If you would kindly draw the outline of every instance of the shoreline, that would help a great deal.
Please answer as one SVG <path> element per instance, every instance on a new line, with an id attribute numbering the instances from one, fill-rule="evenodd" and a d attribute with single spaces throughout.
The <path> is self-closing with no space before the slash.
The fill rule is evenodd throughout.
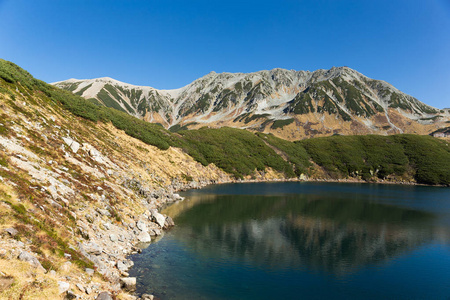
<path id="1" fill-rule="evenodd" d="M 262 183 L 276 183 L 287 182 L 310 183 L 344 183 L 375 184 L 388 185 L 411 186 L 441 187 L 449 187 L 444 185 L 430 185 L 413 182 L 378 181 L 374 182 L 367 181 L 360 179 L 361 180 L 355 179 L 310 179 L 288 178 L 280 179 L 242 179 L 226 180 L 218 182 L 214 182 L 204 183 L 200 186 L 190 187 L 184 187 L 180 189 L 175 189 L 174 192 L 184 192 L 190 190 L 197 189 L 201 189 L 208 186 L 213 185 L 229 184 Z M 184 200 L 184 196 L 183 199 L 162 203 L 158 206 L 158 210 L 164 209 L 171 205 Z M 146 298 L 153 295 L 144 294 L 140 295 L 133 293 L 132 295 L 139 298 L 136 298 L 144 300 L 147 299 L 154 299 L 152 298 Z M 129 253 L 126 257 L 126 259 L 132 260 L 128 257 L 137 253 L 136 252 L 132 253 Z M 143 249 L 149 247 L 153 243 L 153 239 L 152 242 L 146 245 Z M 162 230 L 165 232 L 171 229 L 167 228 Z"/>

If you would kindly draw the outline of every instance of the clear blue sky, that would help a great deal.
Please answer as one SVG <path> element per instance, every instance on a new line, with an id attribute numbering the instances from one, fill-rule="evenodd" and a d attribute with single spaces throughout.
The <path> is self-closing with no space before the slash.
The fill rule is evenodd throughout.
<path id="1" fill-rule="evenodd" d="M 298 70 L 328 69 L 334 66 L 349 66 L 372 78 L 386 80 L 401 90 L 437 108 L 450 107 L 450 0 L 354 0 L 274 1 L 154 0 L 140 1 L 62 0 L 46 1 L 0 0 L 0 57 L 14 62 L 46 82 L 58 81 L 70 78 L 91 78 L 107 76 L 132 84 L 147 85 L 162 89 L 179 88 L 210 72 L 250 72 L 279 67 Z"/>

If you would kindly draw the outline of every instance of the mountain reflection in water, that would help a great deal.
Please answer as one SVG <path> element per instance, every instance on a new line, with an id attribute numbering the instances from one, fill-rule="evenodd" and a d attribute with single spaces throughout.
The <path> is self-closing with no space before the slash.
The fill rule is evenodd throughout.
<path id="1" fill-rule="evenodd" d="M 351 200 L 302 195 L 292 196 L 272 196 L 236 195 L 231 197 L 224 195 L 201 195 L 191 198 L 186 202 L 171 206 L 165 213 L 177 215 L 176 221 L 179 228 L 176 233 L 176 238 L 186 244 L 187 248 L 204 255 L 222 257 L 272 268 L 298 268 L 307 267 L 317 270 L 324 270 L 338 274 L 347 272 L 367 264 L 386 261 L 433 239 L 432 214 L 406 208 L 358 200 Z"/>
<path id="2" fill-rule="evenodd" d="M 446 299 L 450 294 L 448 282 L 450 275 L 450 189 L 425 187 L 359 184 L 307 183 L 251 183 L 209 186 L 203 189 L 185 192 L 186 200 L 167 207 L 163 212 L 173 217 L 176 224 L 159 242 L 154 242 L 139 255 L 131 256 L 135 264 L 129 275 L 137 277 L 137 294 L 150 293 L 161 299 L 299 299 Z"/>

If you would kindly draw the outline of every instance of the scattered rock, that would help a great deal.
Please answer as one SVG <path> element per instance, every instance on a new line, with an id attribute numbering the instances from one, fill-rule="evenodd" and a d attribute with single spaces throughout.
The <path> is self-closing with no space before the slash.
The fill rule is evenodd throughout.
<path id="1" fill-rule="evenodd" d="M 80 144 L 72 139 L 71 138 L 63 137 L 64 142 L 71 148 L 71 150 L 75 153 L 79 150 L 80 146 Z"/>
<path id="2" fill-rule="evenodd" d="M 28 252 L 26 251 L 21 251 L 21 252 L 18 257 L 19 260 L 25 261 L 31 264 L 32 266 L 37 268 L 40 269 L 45 272 L 45 270 L 42 266 L 38 259 Z"/>
<path id="3" fill-rule="evenodd" d="M 173 194 L 173 199 L 176 200 L 184 200 L 184 197 L 183 197 L 176 193 Z"/>
<path id="4" fill-rule="evenodd" d="M 108 223 L 104 223 L 103 226 L 108 230 L 110 230 L 111 226 L 111 223 L 107 222 Z"/>
<path id="5" fill-rule="evenodd" d="M 110 217 L 111 215 L 109 211 L 105 209 L 96 208 L 98 209 L 96 211 L 100 214 L 104 216 Z"/>
<path id="6" fill-rule="evenodd" d="M 70 284 L 68 282 L 62 281 L 58 281 L 59 294 L 63 294 L 64 293 L 70 289 Z"/>
<path id="7" fill-rule="evenodd" d="M 170 216 L 167 216 L 165 220 L 164 229 L 167 229 L 174 226 L 175 224 L 173 220 Z"/>
<path id="8" fill-rule="evenodd" d="M 163 228 L 165 223 L 165 218 L 162 214 L 158 213 L 159 212 L 155 209 L 152 209 L 151 214 L 152 212 L 152 220 L 156 222 L 161 228 Z"/>
<path id="9" fill-rule="evenodd" d="M 137 237 L 138 241 L 144 243 L 149 243 L 151 242 L 151 238 L 149 234 L 150 233 L 143 231 L 145 232 L 141 232 Z"/>
<path id="10" fill-rule="evenodd" d="M 94 275 L 94 269 L 89 268 L 85 268 L 85 272 L 89 275 L 91 276 Z"/>
<path id="11" fill-rule="evenodd" d="M 109 235 L 111 242 L 117 242 L 118 241 L 118 237 L 114 234 L 110 234 L 110 237 Z"/>
<path id="12" fill-rule="evenodd" d="M 86 291 L 84 287 L 79 283 L 76 284 L 76 285 L 79 290 L 84 293 L 86 293 Z"/>
<path id="13" fill-rule="evenodd" d="M 136 277 L 128 277 L 126 278 L 122 278 L 120 279 L 121 287 L 124 290 L 128 292 L 132 292 L 136 290 Z"/>
<path id="14" fill-rule="evenodd" d="M 86 294 L 88 294 L 88 295 L 92 293 L 92 291 L 91 287 L 87 286 L 85 289 Z"/>
<path id="15" fill-rule="evenodd" d="M 112 296 L 108 293 L 108 292 L 104 291 L 102 292 L 97 296 L 96 300 L 113 300 Z"/>
<path id="16" fill-rule="evenodd" d="M 96 255 L 100 255 L 102 252 L 103 248 L 95 243 L 93 242 L 89 242 L 91 243 L 83 244 L 83 246 L 82 246 L 85 251 L 90 254 Z"/>
<path id="17" fill-rule="evenodd" d="M 117 263 L 117 269 L 122 272 L 127 272 L 134 264 L 131 260 L 129 261 L 125 261 L 119 260 Z"/>
<path id="18" fill-rule="evenodd" d="M 17 235 L 18 233 L 18 231 L 14 228 L 6 228 L 5 231 L 11 235 L 13 237 Z"/>
<path id="19" fill-rule="evenodd" d="M 147 294 L 143 294 L 141 297 L 141 300 L 154 300 L 154 295 Z"/>
<path id="20" fill-rule="evenodd" d="M 139 230 L 144 231 L 148 231 L 147 226 L 142 220 L 139 220 L 136 225 Z"/>

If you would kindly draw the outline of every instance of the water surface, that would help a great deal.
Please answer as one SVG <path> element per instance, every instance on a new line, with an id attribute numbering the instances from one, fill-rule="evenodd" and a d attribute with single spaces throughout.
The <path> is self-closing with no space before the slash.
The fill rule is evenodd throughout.
<path id="1" fill-rule="evenodd" d="M 450 189 L 418 186 L 322 183 L 257 183 L 217 185 L 184 193 L 186 200 L 169 207 L 163 212 L 172 216 L 177 225 L 161 239 L 133 258 L 135 266 L 129 274 L 138 278 L 138 293 L 152 293 L 162 299 L 317 299 L 448 299 L 450 295 Z"/>

